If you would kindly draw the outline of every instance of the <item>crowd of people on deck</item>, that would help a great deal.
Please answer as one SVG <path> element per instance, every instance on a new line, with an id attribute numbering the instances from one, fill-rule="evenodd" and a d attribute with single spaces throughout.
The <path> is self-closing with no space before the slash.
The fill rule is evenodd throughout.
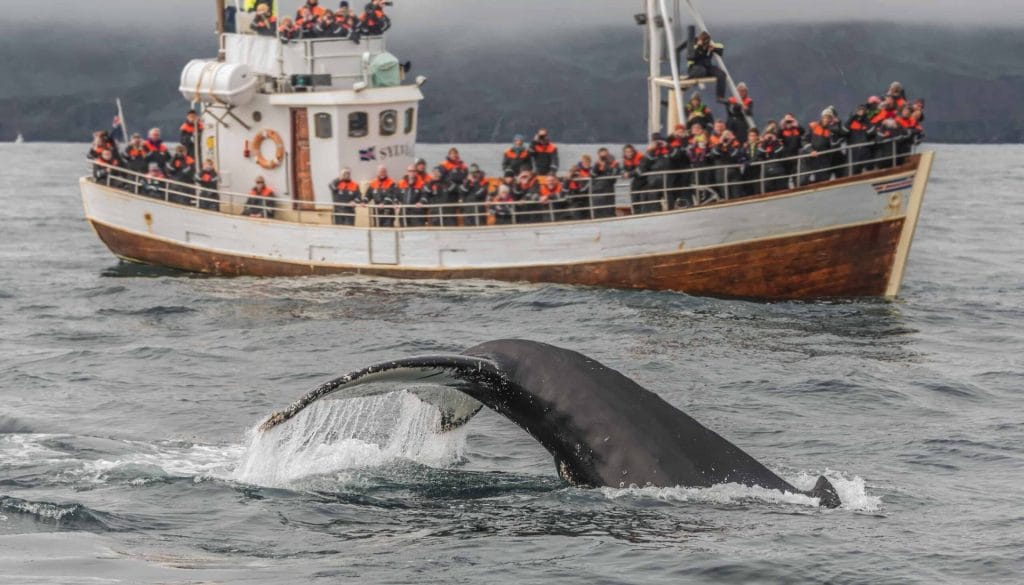
<path id="1" fill-rule="evenodd" d="M 626 144 L 618 160 L 608 148 L 600 148 L 593 157 L 587 153 L 563 172 L 558 148 L 546 129 L 539 129 L 529 142 L 519 134 L 501 158 L 501 177 L 488 178 L 479 165 L 465 162 L 456 148 L 450 148 L 445 159 L 432 168 L 422 158 L 395 179 L 383 165 L 364 189 L 353 180 L 351 171 L 344 168 L 330 184 L 336 225 L 354 225 L 360 208 L 365 207 L 373 224 L 380 227 L 471 226 L 589 219 L 616 216 L 616 185 L 621 179 L 629 182 L 631 213 L 644 213 L 699 205 L 710 200 L 754 196 L 900 165 L 924 135 L 924 99 L 910 102 L 901 83 L 893 82 L 883 97 L 871 96 L 844 120 L 832 105 L 805 127 L 791 113 L 756 128 L 751 126 L 754 104 L 746 84 L 739 83 L 736 97 L 724 98 L 724 77 L 710 59 L 722 49 L 705 33 L 696 39 L 689 64 L 690 78 L 716 78 L 717 101 L 725 107 L 725 118 L 716 118 L 697 90 L 685 102 L 684 119 L 666 136 L 656 132 L 643 150 Z M 217 170 L 209 159 L 197 167 L 196 138 L 204 128 L 195 110 L 188 112 L 179 132 L 179 144 L 172 150 L 163 142 L 159 128 L 152 128 L 145 138 L 134 133 L 123 150 L 116 143 L 121 121 L 115 118 L 113 131 L 96 133 L 88 158 L 95 160 L 94 179 L 146 195 L 212 210 L 219 209 Z M 383 12 L 385 0 L 372 0 L 357 19 L 343 0 L 337 15 L 319 6 L 318 0 L 308 0 L 294 22 L 287 19 L 280 25 L 313 31 L 326 20 L 346 23 L 350 35 L 382 33 L 390 24 Z M 273 219 L 275 191 L 260 176 L 251 190 L 243 214 Z M 251 3 L 258 15 L 274 26 L 271 4 L 258 1 Z M 145 177 L 129 182 L 115 172 L 121 167 Z"/>
<path id="2" fill-rule="evenodd" d="M 319 0 L 309 0 L 299 8 L 294 18 L 285 17 L 279 22 L 272 2 L 268 0 L 258 0 L 250 3 L 248 9 L 256 14 L 249 27 L 257 34 L 267 36 L 277 36 L 285 43 L 300 39 L 321 39 L 325 38 L 346 39 L 359 43 L 362 36 L 376 36 L 382 34 L 391 27 L 391 20 L 385 12 L 385 6 L 390 3 L 385 0 L 372 0 L 366 4 L 362 13 L 358 13 L 351 8 L 347 0 L 342 0 L 337 11 L 321 6 Z"/>

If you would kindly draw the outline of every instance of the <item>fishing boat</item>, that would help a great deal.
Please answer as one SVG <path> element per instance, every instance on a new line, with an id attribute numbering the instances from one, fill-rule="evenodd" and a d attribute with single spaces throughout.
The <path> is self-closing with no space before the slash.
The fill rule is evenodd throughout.
<path id="1" fill-rule="evenodd" d="M 383 165 L 397 181 L 416 157 L 419 106 L 424 97 L 424 78 L 406 79 L 404 65 L 386 50 L 386 35 L 364 37 L 359 44 L 345 39 L 282 40 L 246 33 L 244 22 L 226 23 L 224 1 L 217 1 L 219 55 L 187 63 L 181 76 L 181 95 L 200 111 L 206 129 L 198 140 L 199 160 L 213 160 L 221 178 L 216 192 L 168 180 L 156 182 L 124 170 L 79 180 L 86 217 L 100 239 L 122 260 L 216 275 L 281 276 L 355 274 L 412 279 L 484 279 L 685 292 L 689 294 L 760 299 L 800 299 L 842 297 L 895 297 L 900 291 L 933 160 L 933 153 L 884 142 L 873 147 L 873 158 L 858 170 L 848 149 L 796 156 L 785 162 L 792 171 L 782 180 L 766 180 L 765 165 L 751 164 L 757 194 L 735 195 L 744 188 L 732 173 L 706 169 L 653 173 L 643 182 L 612 177 L 610 185 L 591 180 L 588 192 L 568 207 L 531 201 L 509 202 L 511 221 L 495 222 L 492 203 L 336 206 L 328 186 L 343 166 L 365 187 Z M 648 131 L 668 133 L 684 117 L 684 92 L 715 80 L 689 78 L 681 71 L 676 42 L 706 27 L 695 9 L 684 29 L 678 1 L 647 0 L 635 20 L 642 29 L 648 72 Z M 250 187 L 261 175 L 277 195 L 262 202 L 274 215 L 247 213 Z M 824 171 L 810 159 L 824 154 L 835 164 Z"/>

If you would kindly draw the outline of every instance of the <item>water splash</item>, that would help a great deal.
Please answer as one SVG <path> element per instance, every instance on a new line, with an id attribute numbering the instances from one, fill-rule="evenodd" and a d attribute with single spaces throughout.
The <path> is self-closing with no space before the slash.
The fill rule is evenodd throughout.
<path id="1" fill-rule="evenodd" d="M 379 466 L 398 461 L 411 461 L 433 467 L 449 466 L 462 457 L 466 436 L 464 429 L 439 434 L 441 415 L 437 409 L 424 403 L 407 391 L 378 396 L 347 400 L 326 400 L 315 403 L 286 424 L 264 433 L 251 431 L 246 451 L 233 475 L 236 481 L 271 487 L 294 487 L 304 479 Z"/>
<path id="2" fill-rule="evenodd" d="M 687 487 L 659 488 L 655 487 L 600 488 L 600 492 L 609 499 L 631 498 L 652 499 L 669 502 L 692 502 L 718 504 L 735 504 L 751 501 L 812 507 L 818 508 L 818 499 L 801 494 L 790 493 L 758 487 L 750 487 L 739 484 L 720 484 L 705 488 Z M 882 506 L 881 498 L 867 494 L 864 480 L 859 477 L 847 478 L 841 473 L 829 470 L 825 474 L 838 492 L 842 503 L 841 509 L 859 512 L 878 512 Z M 795 477 L 785 478 L 795 487 L 802 490 L 811 490 L 820 475 L 811 473 L 802 473 Z"/>

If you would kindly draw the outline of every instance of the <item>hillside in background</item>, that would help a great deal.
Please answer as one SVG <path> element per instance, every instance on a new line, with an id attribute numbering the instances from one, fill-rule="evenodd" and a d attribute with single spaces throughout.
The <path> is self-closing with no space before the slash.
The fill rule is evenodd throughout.
<path id="1" fill-rule="evenodd" d="M 881 93 L 896 78 L 904 83 L 911 97 L 927 98 L 927 130 L 930 140 L 945 142 L 1024 142 L 1024 118 L 1020 104 L 1024 89 L 1024 35 L 1012 29 L 942 29 L 881 24 L 822 24 L 720 29 L 716 35 L 728 44 L 727 60 L 734 77 L 751 85 L 759 123 L 790 110 L 806 121 L 831 104 L 846 112 L 869 95 Z M 643 140 L 645 125 L 644 71 L 638 29 L 623 27 L 572 35 L 490 39 L 479 29 L 405 39 L 396 33 L 389 41 L 392 52 L 414 62 L 414 74 L 428 76 L 419 138 L 424 142 L 505 142 L 516 132 L 529 133 L 541 125 L 550 128 L 557 140 L 565 142 L 619 142 Z M 0 79 L 0 140 L 10 140 L 20 131 L 31 141 L 87 141 L 91 129 L 109 126 L 114 97 L 122 97 L 132 129 L 154 126 L 176 128 L 187 105 L 177 91 L 179 71 L 190 58 L 215 55 L 216 42 L 207 32 L 168 33 L 90 30 L 91 36 L 54 39 L 55 29 L 10 28 L 0 24 Z"/>

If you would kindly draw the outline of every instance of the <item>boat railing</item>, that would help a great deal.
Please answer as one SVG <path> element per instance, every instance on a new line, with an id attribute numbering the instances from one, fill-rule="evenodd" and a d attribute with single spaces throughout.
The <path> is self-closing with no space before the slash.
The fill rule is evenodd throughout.
<path id="1" fill-rule="evenodd" d="M 830 181 L 873 171 L 899 168 L 915 150 L 915 145 L 900 137 L 876 143 L 854 144 L 826 151 L 739 165 L 723 165 L 649 172 L 641 174 L 577 178 L 578 189 L 544 200 L 534 193 L 519 201 L 461 200 L 444 203 L 406 204 L 396 201 L 353 201 L 322 204 L 281 197 L 263 197 L 248 193 L 209 188 L 96 163 L 100 171 L 94 172 L 93 180 L 118 190 L 204 210 L 303 223 L 333 223 L 337 225 L 384 228 L 482 226 L 595 220 L 626 214 L 643 214 L 706 206 L 727 201 L 807 187 L 824 186 Z"/>

